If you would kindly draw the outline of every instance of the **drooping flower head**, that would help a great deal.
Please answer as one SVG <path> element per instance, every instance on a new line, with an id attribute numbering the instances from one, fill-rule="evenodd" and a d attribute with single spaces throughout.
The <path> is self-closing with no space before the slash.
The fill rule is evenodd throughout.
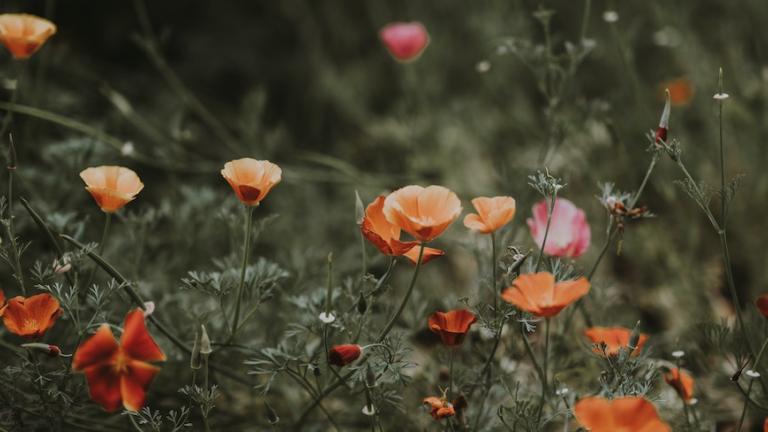
<path id="1" fill-rule="evenodd" d="M 379 34 L 380 38 L 387 49 L 394 58 L 401 62 L 410 62 L 418 59 L 429 43 L 429 36 L 425 27 L 419 22 L 395 22 L 387 25 L 380 30 Z"/>
<path id="2" fill-rule="evenodd" d="M 441 186 L 433 186 L 423 187 L 415 185 L 410 185 L 397 190 L 388 195 L 384 202 L 383 212 L 386 220 L 402 229 L 421 242 L 428 242 L 433 240 L 444 232 L 452 222 L 458 218 L 462 210 L 460 200 L 453 191 Z"/>
<path id="3" fill-rule="evenodd" d="M 592 327 L 585 330 L 584 334 L 593 344 L 598 345 L 602 343 L 606 345 L 605 353 L 610 356 L 618 355 L 621 349 L 628 347 L 633 330 L 622 327 Z M 648 338 L 646 334 L 640 334 L 636 348 L 632 351 L 632 355 L 637 355 L 641 352 L 644 345 Z M 601 354 L 604 352 L 595 346 L 594 352 Z"/>
<path id="4" fill-rule="evenodd" d="M 456 415 L 456 412 L 452 403 L 447 400 L 445 396 L 441 397 L 431 396 L 423 399 L 423 404 L 429 407 L 431 416 L 436 420 L 441 420 L 448 417 L 452 417 Z"/>
<path id="5" fill-rule="evenodd" d="M 467 228 L 486 234 L 492 233 L 506 225 L 514 217 L 516 209 L 516 204 L 514 198 L 507 196 L 498 196 L 496 197 L 479 197 L 472 200 L 472 203 L 477 213 L 467 214 L 464 219 L 464 224 Z"/>
<path id="6" fill-rule="evenodd" d="M 52 35 L 56 33 L 57 28 L 53 23 L 46 19 L 28 14 L 0 14 L 0 42 L 10 51 L 14 58 L 21 60 L 26 59 L 33 55 Z"/>
<path id="7" fill-rule="evenodd" d="M 584 212 L 567 199 L 557 198 L 554 207 L 549 230 L 544 248 L 544 252 L 550 256 L 576 258 L 582 255 L 589 248 L 591 237 L 591 231 Z M 531 233 L 536 244 L 540 247 L 544 241 L 547 224 L 549 205 L 548 200 L 543 200 L 532 207 L 532 213 L 533 217 L 526 220 Z"/>
<path id="8" fill-rule="evenodd" d="M 80 345 L 74 355 L 72 366 L 74 371 L 81 371 L 85 374 L 89 387 L 91 398 L 109 412 L 113 412 L 121 406 L 130 411 L 138 411 L 145 403 L 147 389 L 160 368 L 147 362 L 165 361 L 166 357 L 147 330 L 143 310 L 135 309 L 126 315 L 123 332 L 119 344 L 107 324 L 102 325 L 94 335 Z"/>
<path id="9" fill-rule="evenodd" d="M 664 379 L 666 383 L 673 387 L 680 397 L 687 402 L 693 398 L 694 386 L 694 378 L 687 372 L 678 368 L 672 368 L 670 371 L 664 374 Z"/>
<path id="10" fill-rule="evenodd" d="M 0 310 L 0 315 L 6 328 L 10 332 L 28 339 L 34 339 L 41 336 L 52 327 L 63 312 L 57 299 L 47 293 L 43 293 L 27 297 L 18 296 L 10 299 Z M 4 297 L 1 293 L 0 297 Z"/>
<path id="11" fill-rule="evenodd" d="M 347 365 L 353 362 L 359 358 L 362 352 L 360 345 L 354 344 L 346 344 L 342 345 L 333 346 L 329 351 L 328 356 L 328 363 L 335 366 L 342 367 Z"/>
<path id="12" fill-rule="evenodd" d="M 664 421 L 660 419 L 654 405 L 643 397 L 623 397 L 610 400 L 600 397 L 586 397 L 575 403 L 574 414 L 580 425 L 592 432 L 671 432 L 671 428 Z"/>
<path id="13" fill-rule="evenodd" d="M 138 176 L 133 170 L 119 166 L 100 166 L 85 169 L 80 174 L 81 179 L 85 182 L 87 191 L 91 194 L 99 207 L 106 213 L 114 213 L 123 207 L 137 196 L 144 186 Z"/>
<path id="14" fill-rule="evenodd" d="M 414 263 L 418 260 L 419 250 L 418 242 L 414 241 L 400 241 L 401 230 L 399 226 L 389 222 L 385 217 L 383 211 L 386 196 L 378 196 L 373 202 L 366 207 L 364 217 L 360 226 L 362 234 L 371 243 L 382 253 L 389 256 L 404 256 Z M 425 247 L 422 258 L 422 263 L 426 263 L 430 260 L 444 255 L 444 251 L 438 249 Z"/>
<path id="15" fill-rule="evenodd" d="M 556 315 L 563 309 L 588 293 L 591 284 L 583 276 L 578 279 L 556 283 L 553 275 L 548 272 L 533 273 L 522 274 L 513 281 L 513 285 L 502 292 L 502 299 L 520 309 L 536 316 L 548 318 Z"/>
<path id="16" fill-rule="evenodd" d="M 232 188 L 240 201 L 247 206 L 256 206 L 265 198 L 272 188 L 281 181 L 282 171 L 278 165 L 265 160 L 258 160 L 250 158 L 243 158 L 227 162 L 221 172 L 222 175 Z"/>
<path id="17" fill-rule="evenodd" d="M 477 320 L 476 316 L 468 310 L 463 309 L 444 312 L 439 311 L 432 314 L 428 320 L 428 326 L 431 331 L 439 335 L 443 344 L 450 347 L 461 345 L 470 328 Z"/>

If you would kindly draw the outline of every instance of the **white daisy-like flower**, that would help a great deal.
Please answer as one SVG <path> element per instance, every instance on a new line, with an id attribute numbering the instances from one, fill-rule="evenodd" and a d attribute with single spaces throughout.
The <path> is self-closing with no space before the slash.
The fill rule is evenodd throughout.
<path id="1" fill-rule="evenodd" d="M 319 318 L 323 323 L 328 324 L 332 323 L 334 322 L 336 318 L 333 314 L 334 313 L 327 312 L 329 313 L 323 312 L 319 314 Z"/>

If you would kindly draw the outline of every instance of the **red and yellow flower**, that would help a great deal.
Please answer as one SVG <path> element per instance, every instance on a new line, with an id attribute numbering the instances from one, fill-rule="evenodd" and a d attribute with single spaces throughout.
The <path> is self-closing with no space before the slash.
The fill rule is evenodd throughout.
<path id="1" fill-rule="evenodd" d="M 592 327 L 584 330 L 584 334 L 594 345 L 605 344 L 605 353 L 610 356 L 619 355 L 619 350 L 629 346 L 632 330 L 622 327 Z M 640 353 L 644 345 L 648 338 L 646 334 L 640 334 L 637 345 L 632 351 L 632 355 L 636 355 Z M 594 352 L 601 354 L 604 352 L 595 346 Z"/>
<path id="2" fill-rule="evenodd" d="M 513 281 L 513 285 L 502 292 L 502 299 L 520 309 L 536 316 L 548 318 L 556 315 L 563 309 L 588 293 L 590 285 L 586 278 L 580 277 L 579 279 L 555 283 L 554 275 L 548 272 L 540 272 L 533 274 L 522 274 Z"/>
<path id="3" fill-rule="evenodd" d="M 28 339 L 34 339 L 41 336 L 52 327 L 63 312 L 57 299 L 47 293 L 43 293 L 27 297 L 18 296 L 10 299 L 0 309 L 0 315 L 6 328 L 10 332 Z M 4 297 L 0 291 L 0 306 Z"/>
<path id="4" fill-rule="evenodd" d="M 144 186 L 137 174 L 133 170 L 119 166 L 100 166 L 85 169 L 80 174 L 81 179 L 85 182 L 87 191 L 91 194 L 99 207 L 106 213 L 114 213 L 123 207 L 135 198 Z"/>
<path id="5" fill-rule="evenodd" d="M 258 160 L 251 158 L 243 158 L 227 162 L 221 172 L 222 175 L 232 188 L 239 200 L 244 204 L 248 206 L 256 206 L 266 197 L 273 187 L 281 181 L 282 171 L 279 166 L 271 162 L 264 160 Z"/>
<path id="6" fill-rule="evenodd" d="M 49 20 L 36 16 L 28 14 L 0 14 L 0 42 L 10 51 L 14 58 L 21 60 L 26 59 L 33 55 L 57 30 L 56 26 Z"/>
<path id="7" fill-rule="evenodd" d="M 470 328 L 477 320 L 476 316 L 471 312 L 465 309 L 461 309 L 444 312 L 437 311 L 431 315 L 428 320 L 428 326 L 431 331 L 439 335 L 443 344 L 450 347 L 461 345 Z"/>

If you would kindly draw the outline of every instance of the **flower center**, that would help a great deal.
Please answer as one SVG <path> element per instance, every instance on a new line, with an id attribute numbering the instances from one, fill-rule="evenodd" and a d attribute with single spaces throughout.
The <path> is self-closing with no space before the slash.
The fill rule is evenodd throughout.
<path id="1" fill-rule="evenodd" d="M 39 324 L 37 320 L 35 319 L 26 318 L 23 322 L 22 329 L 23 327 L 24 332 L 33 332 L 38 330 L 39 328 Z"/>
<path id="2" fill-rule="evenodd" d="M 119 374 L 123 374 L 127 372 L 130 359 L 127 355 L 125 355 L 121 348 L 118 352 L 113 365 L 115 371 Z"/>

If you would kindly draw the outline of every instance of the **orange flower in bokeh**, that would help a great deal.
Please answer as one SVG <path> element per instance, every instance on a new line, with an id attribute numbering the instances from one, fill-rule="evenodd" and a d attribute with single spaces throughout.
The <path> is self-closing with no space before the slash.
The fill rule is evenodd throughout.
<path id="1" fill-rule="evenodd" d="M 421 242 L 429 242 L 443 233 L 453 221 L 457 219 L 461 213 L 462 209 L 460 201 L 454 192 L 442 186 L 429 186 L 425 188 L 420 186 L 410 185 L 393 192 L 386 197 L 383 210 L 386 220 L 402 229 Z"/>
<path id="2" fill-rule="evenodd" d="M 763 425 L 763 432 L 768 432 L 768 418 L 766 418 Z"/>
<path id="3" fill-rule="evenodd" d="M 444 398 L 434 396 L 423 399 L 423 404 L 428 406 L 430 409 L 430 415 L 436 420 L 441 420 L 445 418 L 455 416 L 456 412 L 453 405 Z"/>
<path id="4" fill-rule="evenodd" d="M 588 293 L 591 284 L 584 277 L 574 280 L 556 283 L 553 275 L 547 271 L 533 274 L 522 274 L 513 281 L 513 285 L 502 292 L 502 299 L 522 310 L 537 316 L 548 318 L 556 315 L 563 309 Z"/>
<path id="5" fill-rule="evenodd" d="M 123 207 L 135 198 L 144 186 L 136 173 L 132 170 L 124 167 L 116 166 L 101 166 L 84 169 L 80 174 L 81 179 L 85 182 L 87 191 L 91 194 L 99 207 L 106 213 L 114 213 Z"/>
<path id="6" fill-rule="evenodd" d="M 662 83 L 660 87 L 661 93 L 663 96 L 665 94 L 664 90 L 668 88 L 670 95 L 670 101 L 672 105 L 677 106 L 687 105 L 692 99 L 694 95 L 694 89 L 690 80 L 686 78 L 676 78 Z"/>
<path id="7" fill-rule="evenodd" d="M 440 335 L 443 344 L 450 347 L 461 345 L 470 328 L 477 320 L 476 316 L 471 312 L 465 309 L 461 309 L 444 312 L 437 311 L 431 315 L 428 320 L 428 326 L 431 331 Z"/>
<path id="8" fill-rule="evenodd" d="M 591 327 L 584 331 L 585 336 L 596 346 L 603 342 L 606 346 L 605 353 L 611 356 L 619 354 L 620 349 L 628 347 L 630 339 L 633 330 L 622 327 Z M 641 352 L 644 345 L 648 338 L 646 334 L 640 334 L 637 344 L 631 355 L 637 355 Z M 594 352 L 601 354 L 604 352 L 595 346 Z"/>
<path id="9" fill-rule="evenodd" d="M 250 158 L 243 158 L 227 162 L 221 172 L 222 175 L 232 188 L 241 202 L 248 206 L 256 206 L 264 199 L 273 187 L 281 181 L 282 171 L 278 165 L 265 160 L 258 160 Z"/>
<path id="10" fill-rule="evenodd" d="M 363 236 L 378 249 L 382 253 L 389 256 L 404 256 L 414 263 L 418 260 L 419 251 L 420 247 L 417 241 L 400 241 L 401 230 L 399 226 L 391 223 L 386 219 L 383 212 L 384 204 L 386 197 L 382 195 L 377 197 L 372 203 L 367 206 L 363 220 L 360 226 Z M 444 251 L 438 249 L 425 247 L 422 258 L 422 264 L 426 263 L 434 258 L 439 257 L 444 255 Z"/>
<path id="11" fill-rule="evenodd" d="M 694 381 L 691 375 L 687 372 L 678 368 L 674 368 L 664 374 L 664 379 L 666 383 L 673 387 L 684 401 L 688 402 L 693 398 L 694 386 Z"/>
<path id="12" fill-rule="evenodd" d="M 27 297 L 18 296 L 10 299 L 0 310 L 0 316 L 2 316 L 5 327 L 12 333 L 30 339 L 37 338 L 41 336 L 54 325 L 63 312 L 58 301 L 54 297 L 47 293 L 43 293 Z"/>
<path id="13" fill-rule="evenodd" d="M 423 24 L 419 22 L 395 22 L 387 25 L 380 30 L 379 35 L 386 48 L 395 59 L 401 62 L 408 62 L 417 60 L 429 43 L 429 36 L 427 31 Z"/>
<path id="14" fill-rule="evenodd" d="M 19 59 L 27 59 L 37 51 L 47 40 L 51 36 L 56 33 L 57 28 L 53 23 L 46 19 L 32 15 L 26 14 L 0 14 L 0 42 L 10 51 L 14 58 Z"/>
<path id="15" fill-rule="evenodd" d="M 764 317 L 768 318 L 768 293 L 760 296 L 756 299 L 755 304 L 759 311 Z"/>
<path id="16" fill-rule="evenodd" d="M 670 426 L 660 419 L 654 405 L 643 397 L 624 397 L 611 400 L 600 397 L 588 397 L 580 400 L 574 405 L 574 414 L 580 425 L 592 432 L 671 432 Z"/>
<path id="17" fill-rule="evenodd" d="M 516 204 L 514 198 L 507 196 L 498 196 L 496 197 L 479 197 L 472 200 L 472 203 L 477 212 L 466 215 L 463 222 L 466 227 L 484 234 L 489 234 L 501 228 L 514 218 L 516 208 Z"/>
<path id="18" fill-rule="evenodd" d="M 74 355 L 72 366 L 74 371 L 83 371 L 88 382 L 91 398 L 109 412 L 117 410 L 122 405 L 127 410 L 138 411 L 145 403 L 147 389 L 160 368 L 147 362 L 165 361 L 166 357 L 149 333 L 145 325 L 144 312 L 140 309 L 135 309 L 126 315 L 123 331 L 119 345 L 107 324 L 103 324 L 93 336 L 80 345 Z"/>
<path id="19" fill-rule="evenodd" d="M 336 345 L 329 350 L 328 357 L 328 363 L 340 367 L 346 366 L 359 358 L 362 353 L 362 349 L 360 345 L 354 344 L 346 344 L 342 345 Z"/>

